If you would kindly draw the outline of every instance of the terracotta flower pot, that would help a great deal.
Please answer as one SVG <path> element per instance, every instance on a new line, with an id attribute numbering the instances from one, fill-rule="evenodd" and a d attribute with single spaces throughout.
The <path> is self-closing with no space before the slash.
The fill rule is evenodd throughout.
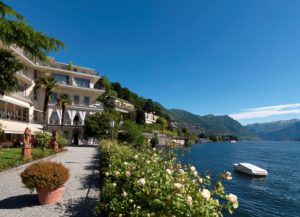
<path id="1" fill-rule="evenodd" d="M 58 202 L 61 198 L 64 190 L 64 186 L 62 186 L 57 188 L 53 190 L 52 190 L 48 188 L 38 188 L 36 189 L 38 194 L 38 198 L 41 205 L 46 204 L 52 204 Z"/>

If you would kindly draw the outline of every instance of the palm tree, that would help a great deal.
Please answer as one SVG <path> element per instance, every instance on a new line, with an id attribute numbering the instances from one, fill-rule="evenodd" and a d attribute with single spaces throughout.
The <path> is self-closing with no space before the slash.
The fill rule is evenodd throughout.
<path id="1" fill-rule="evenodd" d="M 72 102 L 69 96 L 70 95 L 65 94 L 61 94 L 58 98 L 57 101 L 57 105 L 61 107 L 62 109 L 61 124 L 61 132 L 63 132 L 63 128 L 65 113 L 66 108 L 70 105 L 71 105 Z"/>
<path id="2" fill-rule="evenodd" d="M 50 96 L 52 93 L 54 88 L 58 86 L 57 85 L 58 81 L 54 78 L 46 74 L 42 76 L 35 81 L 36 85 L 35 86 L 38 90 L 38 88 L 42 88 L 45 89 L 45 94 L 43 112 L 43 116 L 44 128 L 44 132 L 47 128 L 47 124 L 48 124 L 46 120 L 46 116 L 48 108 L 48 104 Z"/>

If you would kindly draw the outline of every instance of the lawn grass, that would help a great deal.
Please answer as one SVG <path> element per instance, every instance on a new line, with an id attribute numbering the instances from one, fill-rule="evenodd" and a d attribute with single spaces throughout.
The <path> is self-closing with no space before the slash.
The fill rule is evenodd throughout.
<path id="1" fill-rule="evenodd" d="M 28 160 L 26 161 L 22 160 L 21 154 L 22 152 L 22 148 L 0 148 L 0 171 L 2 171 L 10 168 L 15 167 L 28 162 Z M 32 151 L 32 160 L 34 160 L 52 155 L 54 154 L 54 151 L 51 149 L 46 149 L 43 151 L 42 149 L 38 148 L 33 148 Z"/>

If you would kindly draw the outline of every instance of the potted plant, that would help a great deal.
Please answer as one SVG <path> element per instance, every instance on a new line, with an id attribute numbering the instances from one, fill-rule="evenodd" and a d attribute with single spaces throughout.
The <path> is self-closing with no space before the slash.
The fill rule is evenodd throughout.
<path id="1" fill-rule="evenodd" d="M 60 163 L 48 161 L 41 161 L 32 164 L 23 171 L 20 176 L 21 176 L 22 181 L 26 187 L 33 191 L 35 188 L 37 191 L 38 197 L 40 204 L 47 204 L 54 203 L 58 202 L 61 198 L 62 194 L 64 190 L 64 185 L 69 178 L 70 177 L 69 170 Z"/>

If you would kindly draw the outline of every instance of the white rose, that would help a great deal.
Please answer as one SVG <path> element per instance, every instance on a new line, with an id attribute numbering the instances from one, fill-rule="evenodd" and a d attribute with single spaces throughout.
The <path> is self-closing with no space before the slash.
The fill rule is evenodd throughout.
<path id="1" fill-rule="evenodd" d="M 191 171 L 195 171 L 197 169 L 193 166 L 191 166 L 190 169 Z"/>
<path id="2" fill-rule="evenodd" d="M 231 204 L 232 202 L 233 208 L 236 208 L 234 209 L 238 208 L 238 205 L 237 196 L 231 193 L 227 195 L 226 194 L 226 198 Z"/>
<path id="3" fill-rule="evenodd" d="M 146 164 L 150 164 L 151 163 L 148 159 L 146 162 Z"/>
<path id="4" fill-rule="evenodd" d="M 110 174 L 107 172 L 105 172 L 105 176 L 109 176 Z"/>
<path id="5" fill-rule="evenodd" d="M 206 175 L 206 179 L 210 180 L 210 176 L 208 175 Z"/>
<path id="6" fill-rule="evenodd" d="M 172 171 L 170 169 L 166 169 L 166 173 L 170 175 L 172 174 Z"/>
<path id="7" fill-rule="evenodd" d="M 204 189 L 200 191 L 200 195 L 207 200 L 211 197 L 210 191 L 206 189 Z"/>
<path id="8" fill-rule="evenodd" d="M 183 187 L 181 183 L 174 183 L 174 185 L 173 185 L 175 189 L 179 189 Z"/>
<path id="9" fill-rule="evenodd" d="M 125 171 L 125 175 L 126 177 L 130 177 L 131 175 L 130 171 Z"/>
<path id="10" fill-rule="evenodd" d="M 143 187 L 145 184 L 145 180 L 146 179 L 142 178 L 137 181 L 137 182 L 140 187 Z"/>
<path id="11" fill-rule="evenodd" d="M 198 176 L 198 172 L 196 171 L 193 172 L 194 177 L 197 177 Z"/>
<path id="12" fill-rule="evenodd" d="M 231 180 L 232 178 L 232 176 L 230 172 L 228 170 L 225 174 L 225 178 L 228 180 Z"/>
<path id="13" fill-rule="evenodd" d="M 203 179 L 201 178 L 199 178 L 199 182 L 202 183 L 203 183 Z"/>
<path id="14" fill-rule="evenodd" d="M 193 200 L 191 196 L 187 196 L 187 198 L 185 200 L 186 204 L 190 206 L 192 206 L 192 204 Z"/>
<path id="15" fill-rule="evenodd" d="M 115 187 L 116 187 L 116 183 L 112 183 L 112 186 Z"/>
<path id="16" fill-rule="evenodd" d="M 217 199 L 215 199 L 215 203 L 218 207 L 220 205 L 219 202 L 219 200 Z"/>
<path id="17" fill-rule="evenodd" d="M 179 173 L 182 174 L 186 173 L 185 172 L 183 169 L 179 169 Z"/>
<path id="18" fill-rule="evenodd" d="M 126 162 L 122 163 L 126 166 L 128 165 L 128 162 Z"/>
<path id="19" fill-rule="evenodd" d="M 123 191 L 122 196 L 125 197 L 128 195 L 127 192 Z"/>
<path id="20" fill-rule="evenodd" d="M 118 171 L 116 171 L 114 172 L 117 177 L 120 173 L 119 171 Z"/>

